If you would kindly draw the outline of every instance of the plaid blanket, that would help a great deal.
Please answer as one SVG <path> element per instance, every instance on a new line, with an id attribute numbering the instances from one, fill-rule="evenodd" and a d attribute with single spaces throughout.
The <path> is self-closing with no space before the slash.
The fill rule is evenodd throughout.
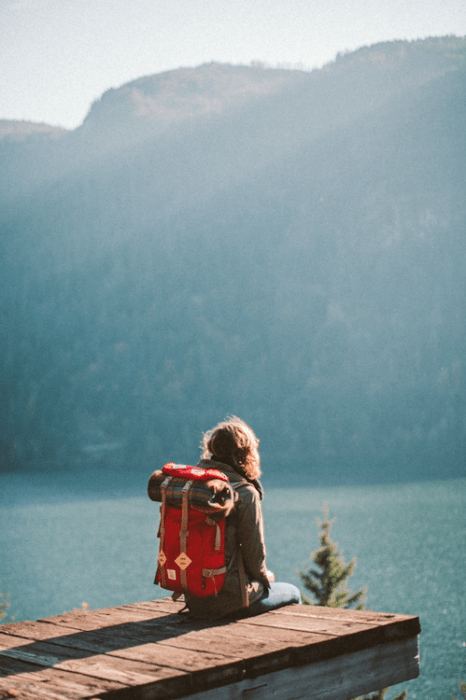
<path id="1" fill-rule="evenodd" d="M 206 481 L 197 480 L 193 482 L 189 492 L 188 499 L 189 506 L 206 513 L 225 515 L 229 513 L 237 499 L 238 495 L 228 482 L 217 479 Z M 183 478 L 170 477 L 166 492 L 166 501 L 168 505 L 182 508 L 182 492 L 187 480 Z M 152 501 L 162 502 L 161 486 L 167 477 L 161 470 L 157 470 L 150 477 L 148 488 L 148 494 Z"/>

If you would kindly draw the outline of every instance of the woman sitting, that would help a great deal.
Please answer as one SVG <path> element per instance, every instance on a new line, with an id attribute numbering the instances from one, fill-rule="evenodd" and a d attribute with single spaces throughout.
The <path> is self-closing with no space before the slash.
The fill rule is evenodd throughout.
<path id="1" fill-rule="evenodd" d="M 225 583 L 217 596 L 200 598 L 186 595 L 186 603 L 193 616 L 216 618 L 232 615 L 236 618 L 256 615 L 292 603 L 301 603 L 301 596 L 298 588 L 292 584 L 275 582 L 273 573 L 267 570 L 262 509 L 263 488 L 259 480 L 261 473 L 258 447 L 259 441 L 250 427 L 236 416 L 219 424 L 203 436 L 203 456 L 197 467 L 217 469 L 225 473 L 238 495 L 238 500 L 233 510 L 226 520 L 225 534 L 226 574 Z"/>

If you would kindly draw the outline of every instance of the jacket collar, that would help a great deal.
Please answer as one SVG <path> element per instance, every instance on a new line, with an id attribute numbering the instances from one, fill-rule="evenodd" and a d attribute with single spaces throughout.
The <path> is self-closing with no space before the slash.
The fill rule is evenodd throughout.
<path id="1" fill-rule="evenodd" d="M 259 479 L 248 479 L 242 474 L 238 472 L 230 465 L 211 459 L 201 459 L 197 466 L 205 469 L 212 468 L 217 469 L 225 474 L 233 485 L 246 484 L 250 484 L 254 486 L 258 492 L 262 501 L 264 495 L 264 491 L 261 483 Z"/>

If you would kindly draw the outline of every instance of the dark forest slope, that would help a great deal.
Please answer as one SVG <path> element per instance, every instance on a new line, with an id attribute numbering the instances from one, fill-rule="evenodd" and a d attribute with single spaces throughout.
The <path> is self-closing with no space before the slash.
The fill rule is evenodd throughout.
<path id="1" fill-rule="evenodd" d="M 82 127 L 56 138 L 39 133 L 19 142 L 5 137 L 1 142 L 1 329 L 3 466 L 15 470 L 46 461 L 68 469 L 88 459 L 149 470 L 162 460 L 194 460 L 201 431 L 231 412 L 243 416 L 260 435 L 265 468 L 271 473 L 292 468 L 312 482 L 439 478 L 464 474 L 466 418 L 465 352 L 466 342 L 466 129 L 465 40 L 451 38 L 382 44 L 339 57 L 334 64 L 310 73 L 213 64 L 144 78 L 107 93 L 92 108 Z"/>

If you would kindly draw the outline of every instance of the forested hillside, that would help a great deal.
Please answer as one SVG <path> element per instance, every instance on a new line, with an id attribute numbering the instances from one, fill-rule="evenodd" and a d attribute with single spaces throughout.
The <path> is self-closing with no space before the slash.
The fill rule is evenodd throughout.
<path id="1" fill-rule="evenodd" d="M 344 483 L 436 478 L 464 475 L 466 447 L 466 105 L 466 39 L 448 38 L 382 44 L 339 56 L 333 64 L 311 72 L 213 64 L 142 78 L 101 96 L 80 128 L 73 132 L 0 122 L 0 301 L 2 469 L 25 470 L 45 464 L 67 471 L 94 460 L 96 467 L 149 470 L 168 460 L 193 462 L 202 431 L 232 412 L 248 421 L 260 437 L 264 468 L 272 476 L 284 469 L 311 483 Z"/>

